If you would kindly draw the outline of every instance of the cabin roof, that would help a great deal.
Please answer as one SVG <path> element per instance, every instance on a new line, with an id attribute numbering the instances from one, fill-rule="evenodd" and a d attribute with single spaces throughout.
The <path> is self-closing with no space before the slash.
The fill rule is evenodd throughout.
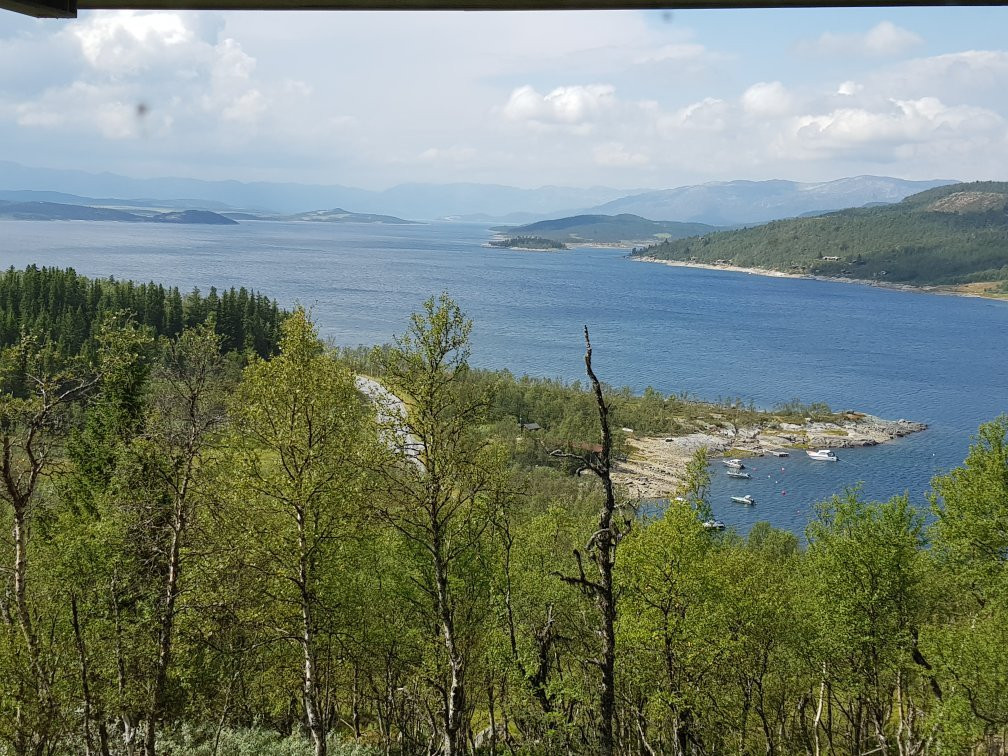
<path id="1" fill-rule="evenodd" d="M 607 0 L 0 0 L 0 8 L 38 17 L 59 18 L 75 18 L 79 10 L 99 9 L 194 10 L 392 10 L 456 10 L 467 11 L 490 10 L 568 10 L 765 8 L 841 7 L 942 6 L 953 4 L 943 0 L 731 0 Z M 991 5 L 1002 4 L 996 0 Z"/>

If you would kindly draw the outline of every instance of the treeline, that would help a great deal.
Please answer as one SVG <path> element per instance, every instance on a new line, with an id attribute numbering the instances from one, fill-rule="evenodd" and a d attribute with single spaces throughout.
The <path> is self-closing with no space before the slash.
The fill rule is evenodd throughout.
<path id="1" fill-rule="evenodd" d="M 746 538 L 706 530 L 708 473 L 702 452 L 690 464 L 681 494 L 660 517 L 643 520 L 611 484 L 610 399 L 591 373 L 577 413 L 594 409 L 596 450 L 580 457 L 595 478 L 562 473 L 572 448 L 529 464 L 500 427 L 517 399 L 540 412 L 578 387 L 511 381 L 503 374 L 474 376 L 468 365 L 470 323 L 447 297 L 429 300 L 393 345 L 367 354 L 329 352 L 300 308 L 282 322 L 279 351 L 240 370 L 221 356 L 223 339 L 205 322 L 159 342 L 135 322 L 107 318 L 97 329 L 92 359 L 60 365 L 41 360 L 30 336 L 0 353 L 0 435 L 5 453 L 0 461 L 0 754 L 440 754 L 1003 753 L 1008 730 L 1008 535 L 1008 417 L 983 426 L 963 466 L 933 481 L 932 526 L 902 498 L 865 503 L 855 491 L 820 505 L 803 546 L 794 535 L 758 524 Z M 357 364 L 372 364 L 385 389 L 359 379 Z"/>
<path id="2" fill-rule="evenodd" d="M 138 324 L 150 328 L 155 335 L 175 338 L 184 330 L 212 319 L 225 351 L 249 351 L 264 357 L 274 353 L 279 335 L 279 326 L 284 314 L 273 300 L 242 287 L 219 293 L 213 286 L 205 296 L 197 289 L 183 296 L 177 287 L 166 287 L 161 284 L 86 278 L 71 270 L 33 266 L 23 270 L 9 269 L 0 276 L 0 347 L 12 345 L 29 332 L 40 340 L 51 342 L 61 355 L 70 356 L 93 350 L 99 325 L 108 313 L 125 312 Z"/>
<path id="3" fill-rule="evenodd" d="M 634 250 L 634 254 L 662 259 L 708 263 L 727 260 L 734 265 L 790 272 L 925 285 L 1008 280 L 1008 184 L 992 182 L 944 186 L 909 197 L 893 205 L 845 210 L 818 216 L 776 221 L 752 228 L 725 231 L 676 240 Z"/>

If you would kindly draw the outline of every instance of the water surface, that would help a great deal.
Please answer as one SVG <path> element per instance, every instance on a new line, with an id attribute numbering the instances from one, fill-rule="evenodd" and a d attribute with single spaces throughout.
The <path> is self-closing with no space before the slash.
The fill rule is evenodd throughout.
<path id="1" fill-rule="evenodd" d="M 862 481 L 864 494 L 877 499 L 906 492 L 922 507 L 931 477 L 962 462 L 976 426 L 1008 410 L 1008 303 L 803 279 L 778 278 L 637 262 L 615 249 L 579 249 L 555 254 L 483 248 L 489 234 L 485 226 L 464 224 L 393 226 L 247 222 L 236 226 L 186 226 L 77 222 L 0 221 L 0 264 L 72 266 L 81 274 L 156 281 L 188 288 L 244 286 L 261 290 L 288 307 L 297 301 L 312 308 L 322 334 L 343 345 L 382 343 L 404 330 L 408 315 L 427 297 L 447 290 L 474 320 L 472 361 L 475 365 L 540 376 L 584 379 L 582 325 L 591 328 L 596 372 L 607 383 L 713 399 L 739 399 L 767 408 L 793 398 L 930 423 L 930 430 L 881 447 L 839 451 L 839 463 L 814 462 L 801 456 L 753 461 L 753 481 L 734 481 L 716 469 L 712 498 L 715 514 L 743 532 L 760 519 L 801 533 L 815 502 Z M 729 501 L 736 493 L 752 493 L 758 506 L 745 509 Z"/>

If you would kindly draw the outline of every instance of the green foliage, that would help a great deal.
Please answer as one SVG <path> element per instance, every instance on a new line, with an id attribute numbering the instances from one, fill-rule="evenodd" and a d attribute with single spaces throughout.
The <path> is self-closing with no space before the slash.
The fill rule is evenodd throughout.
<path id="1" fill-rule="evenodd" d="M 557 241 L 537 236 L 518 236 L 489 241 L 489 246 L 501 248 L 522 249 L 526 249 L 537 250 L 541 249 L 552 250 L 559 250 L 566 249 L 566 245 Z"/>
<path id="2" fill-rule="evenodd" d="M 274 301 L 244 288 L 228 290 L 219 294 L 213 286 L 205 297 L 198 289 L 184 296 L 174 287 L 108 279 L 87 279 L 73 270 L 30 266 L 21 272 L 11 267 L 0 276 L 0 347 L 16 343 L 22 333 L 33 333 L 43 342 L 52 343 L 57 353 L 67 357 L 94 351 L 100 325 L 110 314 L 124 312 L 137 323 L 148 328 L 156 335 L 175 337 L 185 328 L 212 320 L 217 334 L 221 336 L 223 351 L 250 351 L 265 357 L 275 352 L 280 323 L 284 316 Z"/>
<path id="3" fill-rule="evenodd" d="M 163 737 L 161 748 L 174 756 L 311 756 L 315 750 L 309 738 L 295 734 L 284 736 L 265 728 L 242 728 L 224 727 L 218 732 L 210 727 L 198 728 L 184 725 L 172 729 Z M 379 756 L 381 749 L 346 740 L 338 736 L 330 736 L 328 746 L 328 753 L 332 756 Z"/>
<path id="4" fill-rule="evenodd" d="M 40 335 L 26 333 L 0 354 L 0 434 L 8 452 L 0 462 L 0 754 L 101 752 L 205 755 L 404 754 L 435 752 L 593 753 L 599 743 L 599 626 L 590 560 L 582 582 L 569 576 L 599 532 L 600 480 L 548 466 L 541 447 L 566 437 L 571 444 L 597 441 L 597 408 L 583 386 L 469 369 L 469 321 L 450 297 L 429 299 L 394 345 L 371 352 L 327 350 L 303 309 L 284 320 L 277 354 L 245 364 L 222 357 L 216 323 L 198 323 L 168 340 L 115 310 L 93 328 L 93 345 L 73 359 Z M 962 467 L 934 479 L 933 524 L 928 530 L 904 497 L 866 502 L 855 489 L 820 505 L 803 548 L 795 536 L 758 523 L 746 537 L 703 529 L 709 478 L 702 449 L 689 464 L 683 495 L 655 518 L 639 518 L 621 541 L 615 568 L 615 741 L 620 753 L 997 753 L 1008 730 L 1008 451 L 1008 418 L 983 425 Z M 608 388 L 614 423 L 649 433 L 750 420 L 828 415 L 828 408 L 792 402 L 765 416 L 734 403 L 703 405 L 649 391 L 642 396 Z M 366 372 L 404 402 L 364 396 L 355 383 Z M 542 424 L 540 432 L 519 429 L 518 420 Z"/>
<path id="5" fill-rule="evenodd" d="M 982 600 L 990 586 L 996 586 L 1008 553 L 1008 417 L 1004 415 L 981 427 L 963 466 L 933 480 L 932 508 L 937 521 L 933 529 L 936 552 L 949 563 L 967 580 L 966 588 Z"/>
<path id="6" fill-rule="evenodd" d="M 724 259 L 737 266 L 918 285 L 949 284 L 1008 279 L 1008 184 L 981 182 L 941 187 L 911 196 L 894 205 L 845 210 L 825 215 L 776 221 L 752 228 L 725 231 L 665 242 L 634 253 L 662 259 L 711 263 Z"/>

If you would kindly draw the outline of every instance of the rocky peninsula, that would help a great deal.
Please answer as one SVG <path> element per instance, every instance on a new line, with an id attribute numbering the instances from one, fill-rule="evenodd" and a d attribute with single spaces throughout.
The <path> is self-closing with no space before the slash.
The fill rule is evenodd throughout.
<path id="1" fill-rule="evenodd" d="M 861 413 L 849 412 L 841 415 L 834 421 L 814 421 L 810 419 L 803 423 L 778 422 L 765 425 L 737 426 L 730 422 L 709 423 L 705 430 L 684 435 L 660 437 L 628 435 L 626 459 L 618 463 L 614 471 L 614 481 L 626 488 L 635 498 L 660 498 L 673 495 L 681 484 L 686 464 L 698 448 L 705 447 L 712 458 L 719 456 L 747 457 L 764 456 L 775 450 L 799 450 L 825 448 L 848 448 L 872 446 L 925 430 L 927 424 L 900 419 L 892 421 Z"/>

